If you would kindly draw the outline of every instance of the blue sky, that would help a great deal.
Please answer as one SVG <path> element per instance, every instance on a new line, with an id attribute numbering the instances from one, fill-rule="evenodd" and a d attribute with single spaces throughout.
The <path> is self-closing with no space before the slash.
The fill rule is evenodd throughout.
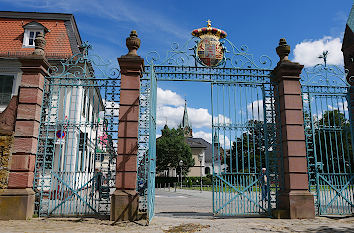
<path id="1" fill-rule="evenodd" d="M 76 0 L 0 0 L 0 9 L 11 11 L 57 12 L 70 13 L 74 14 L 82 39 L 89 42 L 93 45 L 95 52 L 114 61 L 116 57 L 126 54 L 125 39 L 132 29 L 136 29 L 141 40 L 141 47 L 137 53 L 144 58 L 151 51 L 156 51 L 163 55 L 167 52 L 173 42 L 183 43 L 192 37 L 190 33 L 193 29 L 206 26 L 206 20 L 211 19 L 212 26 L 225 30 L 228 34 L 227 38 L 237 46 L 245 44 L 249 47 L 249 52 L 258 57 L 264 54 L 268 55 L 273 61 L 274 67 L 278 60 L 275 49 L 280 38 L 285 37 L 292 49 L 290 59 L 311 66 L 321 61 L 316 58 L 324 50 L 329 50 L 329 63 L 339 65 L 343 64 L 340 48 L 346 21 L 352 5 L 353 0 L 344 0 L 336 1 L 332 0 L 310 1 L 306 0 L 288 1 L 275 0 L 269 1 L 252 0 L 244 1 L 173 1 L 101 0 L 88 0 L 84 1 Z M 190 116 L 196 136 L 210 139 L 210 89 L 209 84 L 168 82 L 159 82 L 158 131 L 167 120 L 169 126 L 175 126 L 182 117 L 182 111 L 185 97 L 187 98 Z"/>

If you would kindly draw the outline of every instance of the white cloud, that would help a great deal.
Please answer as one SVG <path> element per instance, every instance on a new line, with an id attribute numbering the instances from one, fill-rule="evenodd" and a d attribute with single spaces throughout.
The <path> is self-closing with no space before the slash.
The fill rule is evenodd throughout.
<path id="1" fill-rule="evenodd" d="M 213 134 L 202 131 L 196 131 L 198 132 L 193 132 L 193 137 L 198 138 L 202 138 L 207 141 L 207 142 L 212 143 L 212 135 Z"/>
<path id="2" fill-rule="evenodd" d="M 157 126 L 163 126 L 167 123 L 169 127 L 177 127 L 181 122 L 183 117 L 184 107 L 184 106 L 175 107 L 169 106 L 163 105 L 165 106 L 159 106 L 157 110 Z M 188 114 L 189 119 L 192 125 L 192 128 L 199 128 L 206 127 L 210 128 L 211 126 L 211 116 L 208 111 L 208 109 L 200 108 L 187 108 Z"/>
<path id="3" fill-rule="evenodd" d="M 192 127 L 199 128 L 206 127 L 211 128 L 212 119 L 211 115 L 208 111 L 208 109 L 202 108 L 187 108 L 188 112 L 189 118 L 192 124 Z"/>
<path id="4" fill-rule="evenodd" d="M 176 128 L 181 123 L 183 116 L 184 106 L 174 107 L 164 105 L 166 106 L 159 106 L 157 110 L 157 126 L 161 127 L 165 125 L 167 120 L 167 126 Z M 208 109 L 202 108 L 187 108 L 189 120 L 192 124 L 192 128 L 195 129 L 206 127 L 207 128 L 211 128 L 212 119 L 211 115 L 208 111 Z M 218 118 L 220 123 L 224 123 L 224 119 L 226 124 L 232 123 L 231 122 L 230 118 L 226 117 L 222 115 L 218 115 L 220 116 L 213 118 L 216 123 Z"/>
<path id="5" fill-rule="evenodd" d="M 202 138 L 207 141 L 207 142 L 212 143 L 212 133 L 210 133 L 202 131 L 196 131 L 198 132 L 193 132 L 193 137 L 196 138 Z M 220 134 L 219 137 L 219 141 L 221 145 L 224 149 L 229 149 L 230 147 L 230 142 L 229 137 L 225 135 L 225 138 L 224 135 Z"/>
<path id="6" fill-rule="evenodd" d="M 182 119 L 184 106 L 177 107 L 165 106 L 159 106 L 157 109 L 157 123 L 156 121 L 158 128 L 159 126 L 161 127 L 165 125 L 167 120 L 167 125 L 171 128 L 176 128 L 181 121 Z"/>
<path id="7" fill-rule="evenodd" d="M 294 61 L 304 65 L 308 67 L 313 66 L 319 64 L 323 64 L 323 59 L 319 58 L 323 51 L 328 51 L 327 64 L 338 65 L 343 65 L 343 55 L 341 51 L 341 39 L 338 37 L 335 38 L 327 36 L 321 39 L 317 40 L 305 40 L 295 46 L 294 53 Z"/>
<path id="8" fill-rule="evenodd" d="M 183 106 L 184 102 L 183 98 L 175 92 L 174 92 L 170 90 L 165 90 L 161 88 L 158 87 L 157 90 L 157 106 L 167 105 L 178 106 Z"/>
<path id="9" fill-rule="evenodd" d="M 230 118 L 227 117 L 221 114 L 218 114 L 220 115 L 214 117 L 214 123 L 216 124 L 218 123 L 223 124 L 227 124 L 225 125 L 230 124 L 232 123 Z"/>

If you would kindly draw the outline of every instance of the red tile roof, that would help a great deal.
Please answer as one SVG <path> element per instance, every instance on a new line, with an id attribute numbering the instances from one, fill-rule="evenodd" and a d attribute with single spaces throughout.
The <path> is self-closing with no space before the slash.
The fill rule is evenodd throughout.
<path id="1" fill-rule="evenodd" d="M 46 54 L 57 54 L 53 57 L 60 57 L 61 53 L 65 57 L 71 56 L 72 52 L 67 31 L 63 20 L 40 20 L 22 19 L 0 18 L 0 56 L 5 53 L 10 54 L 24 54 L 33 52 L 35 48 L 22 48 L 23 40 L 24 30 L 22 26 L 33 21 L 40 23 L 51 31 L 45 34 L 46 44 L 45 50 Z"/>

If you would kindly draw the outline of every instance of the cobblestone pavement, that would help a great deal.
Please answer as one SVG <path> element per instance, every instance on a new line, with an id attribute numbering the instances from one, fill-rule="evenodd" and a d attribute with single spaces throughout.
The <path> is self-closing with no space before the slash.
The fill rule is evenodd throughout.
<path id="1" fill-rule="evenodd" d="M 332 218 L 318 217 L 312 220 L 295 220 L 260 218 L 215 218 L 210 214 L 211 210 L 211 203 L 209 203 L 211 197 L 211 193 L 205 192 L 177 190 L 177 193 L 161 190 L 156 191 L 156 215 L 149 226 L 145 226 L 146 221 L 119 223 L 113 226 L 109 220 L 69 218 L 63 218 L 35 219 L 27 221 L 0 221 L 0 232 L 131 232 L 156 233 L 161 232 L 165 233 L 172 232 L 215 232 L 219 233 L 228 232 L 240 232 L 244 233 L 253 232 L 348 232 L 354 232 L 354 217 L 344 218 Z"/>

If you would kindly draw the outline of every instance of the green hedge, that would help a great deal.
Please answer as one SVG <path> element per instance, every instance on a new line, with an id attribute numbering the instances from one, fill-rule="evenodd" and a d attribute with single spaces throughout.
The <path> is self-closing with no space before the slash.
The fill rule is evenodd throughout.
<path id="1" fill-rule="evenodd" d="M 174 183 L 178 183 L 178 179 L 180 178 L 177 177 L 156 177 L 155 180 L 155 187 L 168 187 L 168 183 L 170 186 L 171 187 L 173 187 Z"/>
<path id="2" fill-rule="evenodd" d="M 156 187 L 169 187 L 167 186 L 173 187 L 174 183 L 176 183 L 178 185 L 180 185 L 179 177 L 156 177 L 155 179 L 155 183 Z M 186 186 L 191 187 L 195 185 L 200 185 L 200 177 L 183 177 L 183 186 Z M 203 186 L 204 185 L 212 185 L 212 175 L 207 175 L 206 177 L 202 177 Z"/>

